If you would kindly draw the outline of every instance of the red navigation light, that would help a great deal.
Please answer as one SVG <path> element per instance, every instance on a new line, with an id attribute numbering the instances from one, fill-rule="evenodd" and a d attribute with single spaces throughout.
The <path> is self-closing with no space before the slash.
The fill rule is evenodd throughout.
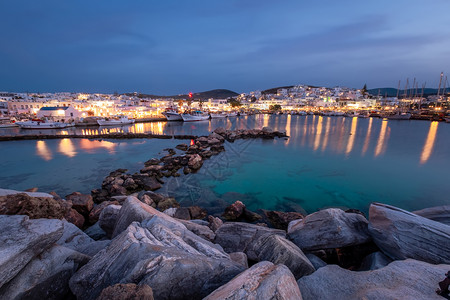
<path id="1" fill-rule="evenodd" d="M 192 92 L 189 92 L 189 98 L 192 98 L 193 96 Z"/>

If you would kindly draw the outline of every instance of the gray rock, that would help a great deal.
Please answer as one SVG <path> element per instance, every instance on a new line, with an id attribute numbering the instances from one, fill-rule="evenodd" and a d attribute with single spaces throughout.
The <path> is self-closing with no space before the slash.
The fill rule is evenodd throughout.
<path id="1" fill-rule="evenodd" d="M 174 216 L 175 218 L 185 220 L 190 220 L 191 218 L 189 210 L 187 207 L 179 207 L 181 208 L 177 208 L 177 209 Z"/>
<path id="2" fill-rule="evenodd" d="M 105 231 L 100 227 L 99 222 L 96 222 L 95 224 L 89 227 L 85 230 L 84 231 L 86 234 L 94 240 L 98 240 L 105 239 L 107 236 Z"/>
<path id="3" fill-rule="evenodd" d="M 133 222 L 141 222 L 146 219 L 149 219 L 156 215 L 171 222 L 179 224 L 179 222 L 174 220 L 174 219 L 143 203 L 136 198 L 131 196 L 129 196 L 122 206 L 119 212 L 117 220 L 112 237 L 119 235 L 123 231 Z"/>
<path id="4" fill-rule="evenodd" d="M 450 225 L 450 205 L 443 205 L 445 206 L 440 206 L 422 209 L 423 210 L 414 211 L 413 213 L 431 220 L 442 223 L 448 225 Z"/>
<path id="5" fill-rule="evenodd" d="M 327 265 L 324 261 L 317 256 L 311 253 L 306 253 L 305 255 L 314 267 L 316 270 Z"/>
<path id="6" fill-rule="evenodd" d="M 119 217 L 119 213 L 121 209 L 122 206 L 116 205 L 109 205 L 103 209 L 99 217 L 99 225 L 106 233 L 108 237 L 111 237 L 114 231 L 115 226 Z"/>
<path id="7" fill-rule="evenodd" d="M 104 289 L 100 295 L 96 300 L 154 300 L 152 289 L 147 285 L 138 285 L 131 283 L 127 284 L 117 284 L 108 287 Z"/>
<path id="8" fill-rule="evenodd" d="M 180 229 L 176 223 L 171 223 L 158 216 L 145 221 L 142 226 L 136 222 L 132 223 L 129 227 L 113 240 L 110 246 L 97 254 L 70 279 L 70 288 L 78 299 L 95 299 L 105 287 L 120 283 L 146 284 L 152 287 L 155 299 L 196 299 L 204 297 L 215 289 L 224 284 L 241 272 L 243 268 L 229 259 L 216 256 L 208 256 L 203 253 L 219 253 L 212 250 L 206 250 L 207 245 L 198 243 L 198 250 L 184 242 L 178 235 Z M 171 229 L 167 228 L 164 224 L 174 227 Z M 185 234 L 190 231 L 186 230 Z"/>
<path id="9" fill-rule="evenodd" d="M 297 282 L 305 300 L 328 299 L 368 299 L 372 300 L 417 299 L 434 299 L 438 300 L 443 298 L 435 293 L 435 289 L 438 287 L 437 283 L 443 279 L 445 273 L 449 270 L 450 265 L 434 265 L 419 261 L 408 259 L 404 261 L 395 261 L 383 268 L 373 271 L 357 272 L 344 269 L 336 265 L 330 265 L 321 268 L 312 274 L 301 278 Z"/>
<path id="10" fill-rule="evenodd" d="M 248 268 L 248 259 L 246 254 L 242 252 L 235 252 L 229 254 L 231 260 L 246 268 Z"/>
<path id="11" fill-rule="evenodd" d="M 257 257 L 256 261 L 269 261 L 275 264 L 282 264 L 286 265 L 297 280 L 303 276 L 308 275 L 314 272 L 315 268 L 304 254 L 295 244 L 281 236 L 272 234 L 268 234 L 262 236 L 249 245 L 247 252 L 252 254 L 248 256 Z"/>
<path id="12" fill-rule="evenodd" d="M 217 289 L 206 297 L 204 300 L 229 299 L 252 299 L 295 300 L 301 300 L 302 296 L 294 277 L 287 267 L 283 265 L 275 265 L 267 261 L 258 263 L 242 273 L 226 284 Z"/>
<path id="13" fill-rule="evenodd" d="M 283 237 L 287 236 L 284 231 L 246 223 L 232 222 L 226 222 L 215 232 L 216 234 L 215 243 L 220 244 L 227 253 L 238 252 L 242 252 L 246 253 L 249 259 L 257 261 L 258 259 L 251 246 L 259 237 L 269 234 L 275 234 Z M 251 250 L 248 253 L 247 250 Z"/>
<path id="14" fill-rule="evenodd" d="M 54 198 L 53 195 L 47 193 L 39 192 L 33 192 L 19 191 L 7 189 L 0 189 L 0 196 L 14 195 L 17 194 L 24 193 L 28 195 L 29 196 L 33 197 L 50 198 Z"/>
<path id="15" fill-rule="evenodd" d="M 370 222 L 369 229 L 374 241 L 384 254 L 395 260 L 399 260 L 411 258 L 436 264 L 445 263 L 450 263 L 450 226 L 424 218 L 420 216 L 392 206 L 378 203 L 374 203 L 370 205 L 369 214 L 369 218 Z"/>
<path id="16" fill-rule="evenodd" d="M 163 213 L 165 213 L 167 215 L 171 217 L 174 217 L 176 212 L 177 208 L 171 207 L 173 208 L 169 208 L 163 211 Z"/>
<path id="17" fill-rule="evenodd" d="M 199 225 L 208 226 L 209 228 L 209 222 L 207 221 L 202 220 L 198 219 L 193 219 L 188 222 L 194 223 Z"/>
<path id="18" fill-rule="evenodd" d="M 208 218 L 209 225 L 208 225 L 213 232 L 217 231 L 223 224 L 223 222 L 220 218 L 209 215 Z"/>
<path id="19" fill-rule="evenodd" d="M 357 270 L 361 271 L 376 270 L 382 268 L 386 266 L 390 263 L 392 262 L 392 260 L 381 252 L 377 251 L 377 252 L 372 253 L 365 257 L 362 262 L 360 268 Z"/>
<path id="20" fill-rule="evenodd" d="M 1 230 L 0 235 L 0 288 L 20 272 L 33 258 L 52 246 L 63 234 L 63 225 L 62 221 L 53 219 L 37 219 L 31 220 L 26 216 L 13 215 L 13 216 L 0 215 L 0 226 Z"/>
<path id="21" fill-rule="evenodd" d="M 92 256 L 107 246 L 111 242 L 107 240 L 105 241 L 96 241 L 91 238 L 77 227 L 71 223 L 63 221 L 64 229 L 62 237 L 55 243 L 59 245 L 76 251 L 89 256 Z"/>
<path id="22" fill-rule="evenodd" d="M 313 250 L 331 248 L 337 248 L 361 244 L 365 243 L 371 240 L 367 227 L 369 222 L 361 215 L 354 213 L 347 213 L 340 209 L 332 208 L 316 212 L 307 216 L 299 222 L 289 228 L 288 233 L 291 240 L 299 247 L 303 250 Z"/>
<path id="23" fill-rule="evenodd" d="M 192 220 L 191 221 L 181 220 L 177 220 L 181 223 L 186 226 L 186 228 L 195 234 L 209 241 L 214 241 L 216 235 L 215 234 L 208 226 L 198 224 Z"/>
<path id="24" fill-rule="evenodd" d="M 0 289 L 0 299 L 66 299 L 69 292 L 69 280 L 79 267 L 89 261 L 90 257 L 84 255 L 73 250 L 60 246 L 55 246 L 45 251 L 31 261 L 10 281 Z"/>

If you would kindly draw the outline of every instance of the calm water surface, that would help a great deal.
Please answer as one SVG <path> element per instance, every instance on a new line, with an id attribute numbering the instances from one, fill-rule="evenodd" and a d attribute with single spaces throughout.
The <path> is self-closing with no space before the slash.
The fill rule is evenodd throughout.
<path id="1" fill-rule="evenodd" d="M 257 115 L 252 116 L 192 123 L 169 123 L 165 122 L 137 124 L 120 128 L 67 129 L 63 132 L 76 132 L 87 136 L 101 132 L 150 132 L 156 134 L 187 134 L 204 135 L 219 127 L 234 129 L 260 128 L 266 126 L 288 133 L 290 139 L 260 140 L 240 140 L 233 143 L 227 143 L 225 152 L 207 161 L 199 173 L 167 180 L 163 191 L 175 196 L 183 205 L 196 204 L 219 210 L 228 203 L 237 200 L 242 200 L 252 209 L 304 210 L 311 212 L 324 207 L 351 207 L 366 211 L 370 202 L 377 201 L 391 204 L 410 210 L 445 204 L 450 201 L 449 169 L 450 165 L 450 124 L 433 122 L 411 121 L 313 116 Z M 183 141 L 175 140 L 114 140 L 64 139 L 56 140 L 0 142 L 0 155 L 2 159 L 0 173 L 0 186 L 5 188 L 24 189 L 36 186 L 42 191 L 54 190 L 62 195 L 75 191 L 87 193 L 92 189 L 100 187 L 103 178 L 111 171 L 118 168 L 128 168 L 131 172 L 138 171 L 148 158 L 164 156 L 163 148 L 172 147 Z M 20 129 L 13 129 L 0 134 L 23 134 L 28 132 Z"/>

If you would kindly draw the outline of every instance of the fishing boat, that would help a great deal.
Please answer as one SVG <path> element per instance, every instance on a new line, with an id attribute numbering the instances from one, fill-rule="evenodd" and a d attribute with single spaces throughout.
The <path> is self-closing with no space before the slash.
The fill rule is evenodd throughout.
<path id="1" fill-rule="evenodd" d="M 183 121 L 183 118 L 182 118 L 180 113 L 174 109 L 173 108 L 169 108 L 164 112 L 162 113 L 166 118 L 169 121 Z"/>
<path id="2" fill-rule="evenodd" d="M 210 118 L 209 114 L 201 111 L 193 111 L 189 113 L 185 113 L 181 114 L 181 116 L 184 122 L 189 122 L 198 121 L 207 120 Z"/>
<path id="3" fill-rule="evenodd" d="M 121 116 L 123 117 L 112 118 L 108 118 L 97 120 L 97 123 L 101 126 L 108 126 L 121 125 L 132 124 L 136 121 L 133 119 L 128 119 L 128 117 L 126 116 Z"/>
<path id="4" fill-rule="evenodd" d="M 218 112 L 214 113 L 210 113 L 211 119 L 222 118 L 226 118 L 227 116 L 227 114 L 223 112 Z"/>
<path id="5" fill-rule="evenodd" d="M 15 124 L 24 129 L 59 129 L 68 127 L 73 125 L 68 123 L 58 122 L 53 122 L 46 119 L 42 120 L 43 119 L 33 119 L 33 120 L 17 122 Z"/>

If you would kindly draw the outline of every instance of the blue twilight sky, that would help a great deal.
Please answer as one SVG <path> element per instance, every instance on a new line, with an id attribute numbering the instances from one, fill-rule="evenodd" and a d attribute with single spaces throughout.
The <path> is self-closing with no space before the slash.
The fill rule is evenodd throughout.
<path id="1" fill-rule="evenodd" d="M 366 82 L 369 88 L 396 87 L 400 78 L 403 86 L 407 78 L 414 78 L 430 87 L 437 87 L 440 72 L 450 72 L 450 0 L 371 0 L 367 1 L 333 0 L 304 1 L 296 0 L 195 0 L 175 1 L 131 0 L 127 1 L 103 0 L 0 0 L 0 91 L 10 91 L 139 92 L 166 95 L 222 88 L 243 92 L 299 83 L 328 86 L 343 85 L 360 89 Z"/>

